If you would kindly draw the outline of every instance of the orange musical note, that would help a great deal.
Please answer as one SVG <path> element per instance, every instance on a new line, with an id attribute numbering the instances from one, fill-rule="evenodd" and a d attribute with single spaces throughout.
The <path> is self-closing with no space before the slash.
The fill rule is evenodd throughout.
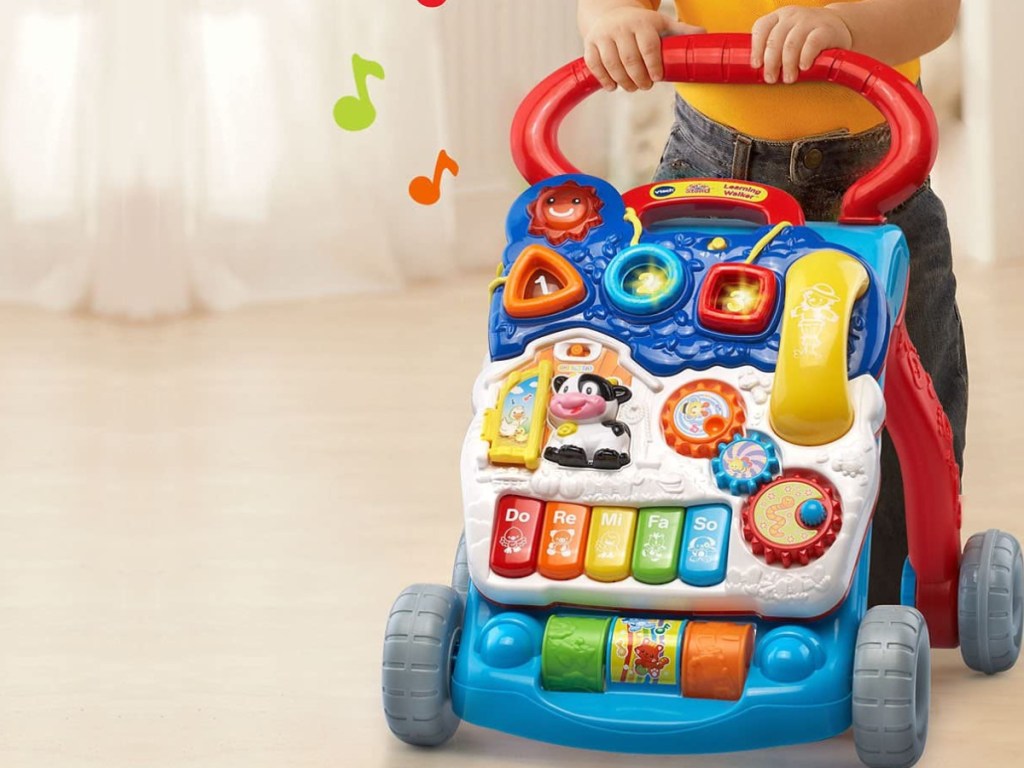
<path id="1" fill-rule="evenodd" d="M 454 178 L 459 175 L 459 164 L 448 155 L 443 149 L 439 152 L 432 179 L 425 176 L 415 177 L 409 185 L 409 195 L 416 202 L 422 205 L 434 205 L 441 199 L 441 178 L 444 171 L 448 170 Z"/>
<path id="2" fill-rule="evenodd" d="M 355 132 L 369 128 L 376 119 L 376 108 L 369 97 L 366 82 L 369 75 L 384 81 L 385 74 L 381 65 L 377 62 L 361 58 L 357 53 L 352 56 L 352 65 L 357 91 L 357 96 L 345 96 L 338 100 L 334 107 L 334 118 L 337 125 L 344 130 Z"/>

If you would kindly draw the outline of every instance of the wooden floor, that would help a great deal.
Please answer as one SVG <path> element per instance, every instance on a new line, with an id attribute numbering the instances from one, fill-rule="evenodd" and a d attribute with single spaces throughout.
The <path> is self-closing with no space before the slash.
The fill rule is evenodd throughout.
<path id="1" fill-rule="evenodd" d="M 627 759 L 542 746 L 465 725 L 445 751 L 418 752 L 390 737 L 381 714 L 379 672 L 382 629 L 391 601 L 409 582 L 446 580 L 461 525 L 458 455 L 469 412 L 470 386 L 484 353 L 485 277 L 398 295 L 358 298 L 192 319 L 162 326 L 132 327 L 16 309 L 0 309 L 0 765 L 117 768 L 131 766 L 334 766 L 624 765 Z M 972 365 L 972 407 L 966 493 L 966 532 L 1001 526 L 1024 535 L 1020 482 L 1024 423 L 1024 269 L 963 270 L 961 292 Z M 1024 742 L 1024 669 L 992 680 L 967 672 L 955 652 L 937 653 L 930 738 L 923 766 L 999 766 L 1018 763 Z M 849 735 L 831 742 L 758 754 L 700 758 L 643 758 L 644 766 L 856 766 Z"/>

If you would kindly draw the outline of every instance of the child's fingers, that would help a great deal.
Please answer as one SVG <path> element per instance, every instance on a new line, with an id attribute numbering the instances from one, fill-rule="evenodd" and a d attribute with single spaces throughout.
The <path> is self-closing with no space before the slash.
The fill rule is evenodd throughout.
<path id="1" fill-rule="evenodd" d="M 751 60 L 751 66 L 756 69 L 760 67 L 764 64 L 764 58 L 766 43 L 771 32 L 780 22 L 779 14 L 773 13 L 762 17 L 756 21 L 752 29 Z"/>
<path id="2" fill-rule="evenodd" d="M 827 33 L 819 27 L 808 35 L 804 43 L 799 62 L 800 70 L 805 71 L 809 69 L 813 66 L 815 60 L 828 45 L 827 40 Z"/>
<path id="3" fill-rule="evenodd" d="M 650 78 L 654 82 L 660 82 L 664 76 L 663 60 L 661 42 L 661 37 L 653 27 L 647 27 L 637 33 L 636 41 L 645 66 Z"/>
<path id="4" fill-rule="evenodd" d="M 800 68 L 800 58 L 809 34 L 813 31 L 813 27 L 801 26 L 796 26 L 790 30 L 783 45 L 782 68 L 782 77 L 784 82 L 788 84 L 794 83 L 798 79 Z"/>
<path id="5" fill-rule="evenodd" d="M 619 56 L 629 77 L 637 89 L 646 90 L 650 89 L 653 84 L 644 59 L 639 47 L 638 41 L 635 35 L 631 33 L 616 40 Z"/>
<path id="6" fill-rule="evenodd" d="M 783 61 L 783 51 L 786 40 L 793 26 L 792 22 L 780 20 L 772 29 L 766 41 L 764 51 L 764 79 L 766 83 L 773 84 L 779 80 Z"/>
<path id="7" fill-rule="evenodd" d="M 608 39 L 598 43 L 601 60 L 608 73 L 617 85 L 630 93 L 637 89 L 636 85 L 630 77 L 623 63 L 616 44 L 614 40 Z"/>
<path id="8" fill-rule="evenodd" d="M 608 91 L 614 91 L 617 86 L 615 81 L 608 72 L 602 60 L 600 52 L 598 48 L 595 44 L 588 44 L 585 50 L 584 57 L 585 63 L 604 89 Z"/>

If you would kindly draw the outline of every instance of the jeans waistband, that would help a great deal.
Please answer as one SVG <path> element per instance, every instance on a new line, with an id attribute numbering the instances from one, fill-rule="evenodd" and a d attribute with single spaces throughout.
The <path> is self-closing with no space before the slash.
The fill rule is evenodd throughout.
<path id="1" fill-rule="evenodd" d="M 844 131 L 802 138 L 795 141 L 773 141 L 749 136 L 708 118 L 677 95 L 675 114 L 679 137 L 695 155 L 693 165 L 698 169 L 705 165 L 732 178 L 755 180 L 770 184 L 816 184 L 839 181 L 853 181 L 880 163 L 889 150 L 891 136 L 889 127 L 886 123 L 855 135 Z"/>

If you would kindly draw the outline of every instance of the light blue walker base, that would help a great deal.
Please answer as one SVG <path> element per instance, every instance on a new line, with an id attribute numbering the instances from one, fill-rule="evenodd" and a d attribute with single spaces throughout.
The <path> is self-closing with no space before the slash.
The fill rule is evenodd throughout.
<path id="1" fill-rule="evenodd" d="M 802 624 L 734 617 L 725 620 L 754 622 L 756 626 L 756 646 L 743 697 L 734 702 L 682 697 L 677 686 L 667 686 L 665 692 L 639 686 L 637 692 L 613 688 L 603 693 L 546 692 L 540 685 L 541 641 L 546 620 L 551 614 L 608 615 L 600 612 L 567 609 L 527 611 L 508 610 L 487 601 L 471 585 L 467 599 L 462 636 L 451 685 L 454 712 L 467 722 L 531 739 L 572 747 L 627 753 L 678 754 L 731 752 L 826 740 L 850 728 L 854 648 L 859 627 L 867 606 L 869 558 L 862 554 L 850 593 L 840 609 L 824 619 Z M 865 552 L 870 552 L 870 535 L 865 544 Z"/>

